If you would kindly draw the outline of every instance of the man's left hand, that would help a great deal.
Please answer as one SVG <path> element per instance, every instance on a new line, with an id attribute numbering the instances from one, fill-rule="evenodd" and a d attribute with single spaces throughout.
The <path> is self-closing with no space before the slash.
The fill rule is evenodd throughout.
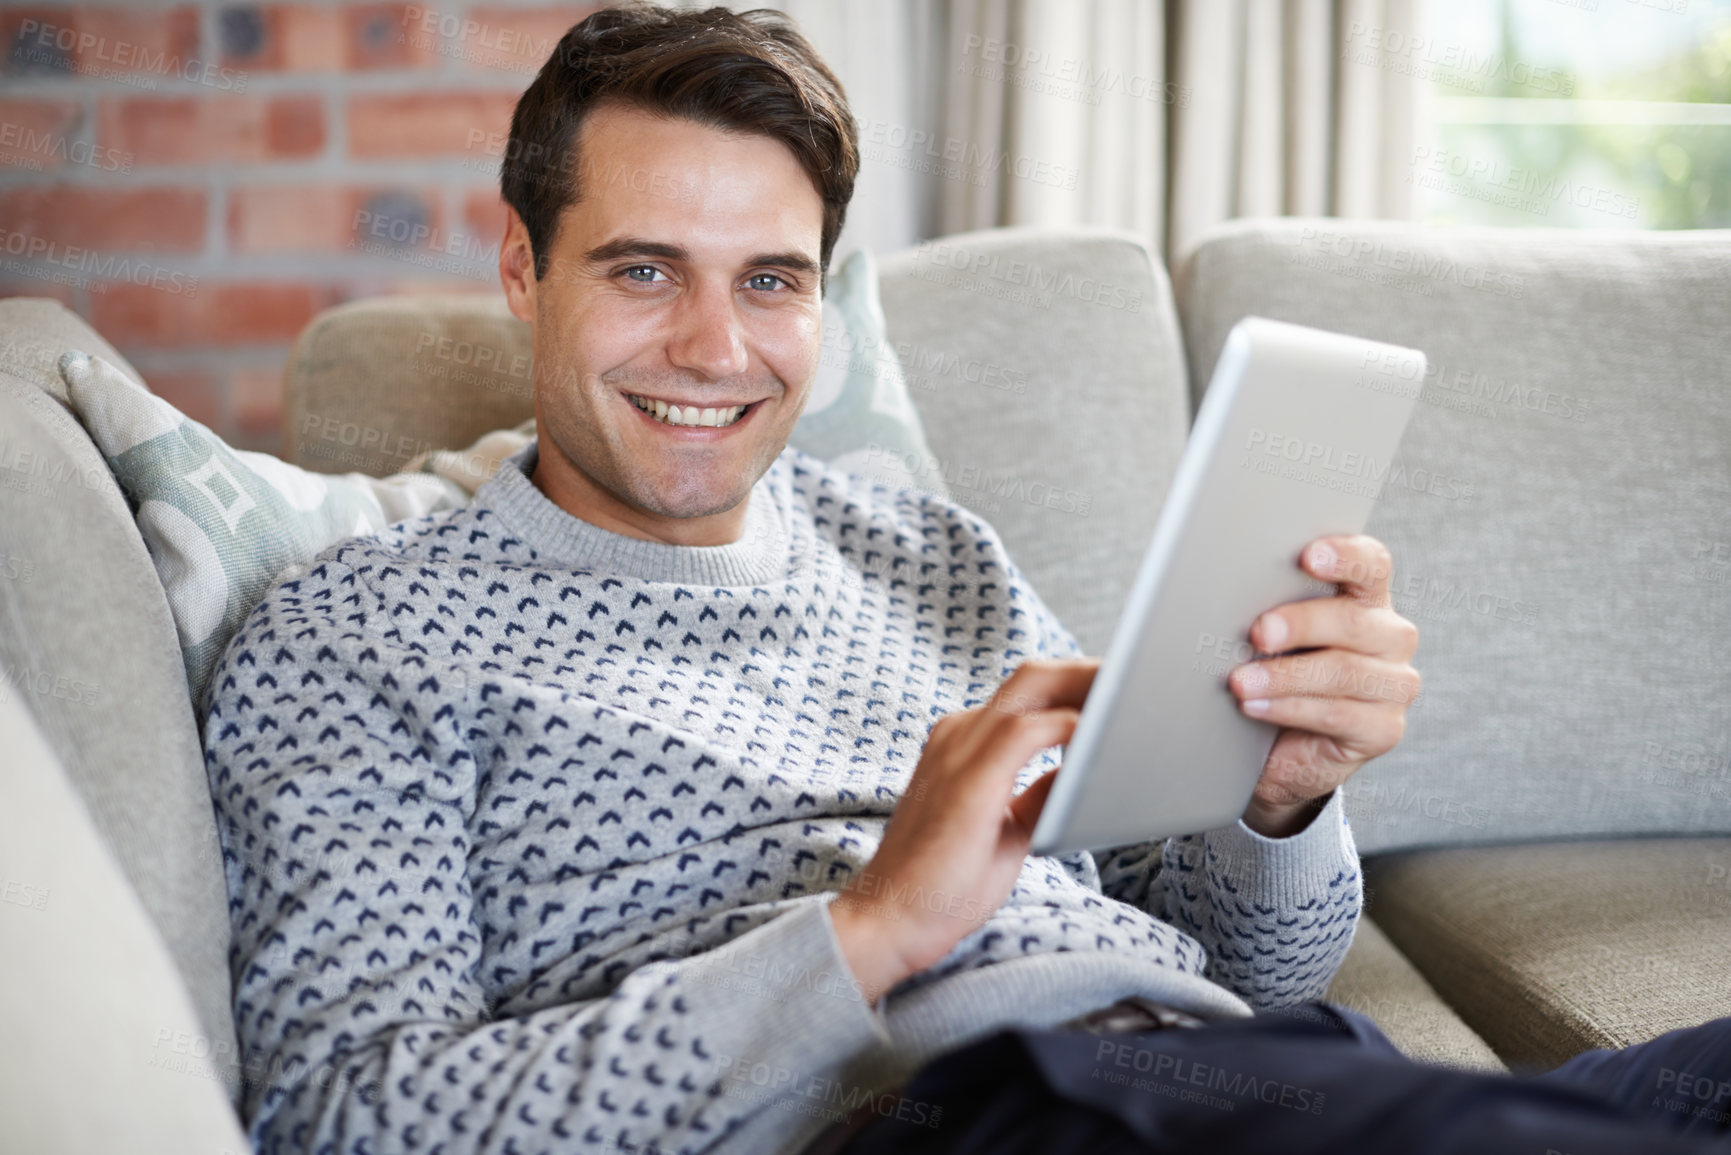
<path id="1" fill-rule="evenodd" d="M 1303 830 L 1331 794 L 1369 760 L 1390 751 L 1404 735 L 1406 710 L 1420 693 L 1421 678 L 1410 663 L 1418 644 L 1418 628 L 1391 607 L 1392 558 L 1385 545 L 1369 536 L 1319 537 L 1302 552 L 1300 566 L 1313 577 L 1337 584 L 1338 595 L 1288 603 L 1262 614 L 1251 628 L 1250 641 L 1259 653 L 1274 655 L 1235 667 L 1228 682 L 1246 715 L 1282 726 L 1242 820 L 1253 830 L 1268 837 L 1283 837 Z"/>

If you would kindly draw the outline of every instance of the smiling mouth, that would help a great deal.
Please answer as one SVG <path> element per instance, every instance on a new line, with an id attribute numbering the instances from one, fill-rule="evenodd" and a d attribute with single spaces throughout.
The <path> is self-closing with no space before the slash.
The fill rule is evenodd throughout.
<path id="1" fill-rule="evenodd" d="M 681 427 L 727 427 L 739 421 L 756 403 L 716 407 L 682 406 L 633 394 L 626 394 L 628 400 L 653 419 L 663 424 Z"/>

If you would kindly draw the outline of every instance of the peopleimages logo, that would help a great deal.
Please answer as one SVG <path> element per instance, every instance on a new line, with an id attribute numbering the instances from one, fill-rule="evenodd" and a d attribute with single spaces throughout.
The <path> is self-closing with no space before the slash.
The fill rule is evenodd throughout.
<path id="1" fill-rule="evenodd" d="M 1389 471 L 1390 463 L 1378 463 L 1375 458 L 1355 451 L 1343 451 L 1321 443 L 1282 435 L 1254 427 L 1247 434 L 1246 449 L 1307 466 L 1345 474 L 1378 480 Z"/>
<path id="2" fill-rule="evenodd" d="M 42 160 L 52 156 L 66 163 L 131 175 L 135 154 L 71 138 L 62 133 L 48 131 L 40 132 L 28 126 L 12 122 L 0 122 L 0 148 L 8 151 L 1 159 L 12 166 L 40 169 Z"/>
<path id="3" fill-rule="evenodd" d="M 1575 95 L 1575 79 L 1570 73 L 1537 66 L 1493 52 L 1480 51 L 1468 46 L 1355 21 L 1349 24 L 1348 43 L 1341 51 L 1343 61 L 1376 67 L 1388 71 L 1475 92 L 1484 92 L 1492 81 L 1565 97 Z"/>
<path id="4" fill-rule="evenodd" d="M 101 281 L 80 280 L 94 292 L 106 291 L 108 281 L 122 281 L 167 292 L 171 295 L 196 296 L 200 279 L 196 276 L 169 270 L 145 260 L 99 254 L 90 249 L 74 245 L 64 245 L 22 232 L 0 229 L 0 249 L 6 256 L 44 263 L 105 280 Z M 28 271 L 21 264 L 16 271 Z"/>
<path id="5" fill-rule="evenodd" d="M 1344 276 L 1357 276 L 1381 284 L 1385 278 L 1362 275 L 1380 270 L 1416 279 L 1388 281 L 1390 287 L 1405 290 L 1418 289 L 1425 295 L 1431 295 L 1430 282 L 1451 283 L 1515 300 L 1524 298 L 1524 279 L 1519 276 L 1460 262 L 1438 252 L 1427 252 L 1402 243 L 1307 226 L 1301 229 L 1290 258 L 1296 263 L 1311 264 L 1305 257 L 1306 250 L 1325 261 L 1315 266 Z M 1329 257 L 1341 258 L 1339 265 L 1326 262 Z"/>
<path id="6" fill-rule="evenodd" d="M 14 62 L 36 63 L 95 78 L 129 81 L 128 73 L 143 73 L 176 78 L 218 90 L 245 93 L 248 78 L 245 72 L 161 51 L 152 52 L 147 46 L 124 40 L 114 40 L 86 31 L 27 18 L 21 21 L 10 51 Z"/>
<path id="7" fill-rule="evenodd" d="M 860 125 L 861 146 L 881 145 L 895 152 L 922 155 L 931 161 L 941 160 L 960 167 L 961 172 L 977 176 L 996 175 L 1006 170 L 1018 179 L 1074 191 L 1079 181 L 1079 169 L 1022 154 L 973 143 L 957 137 L 939 137 L 930 132 L 881 120 L 869 119 Z"/>
<path id="8" fill-rule="evenodd" d="M 1405 572 L 1397 576 L 1391 586 L 1391 596 L 1399 603 L 1404 600 L 1413 606 L 1429 605 L 1450 609 L 1464 609 L 1479 616 L 1531 627 L 1539 622 L 1536 604 L 1509 595 L 1477 588 L 1467 583 L 1417 573 Z"/>
<path id="9" fill-rule="evenodd" d="M 1419 467 L 1409 469 L 1403 462 L 1381 461 L 1372 456 L 1258 428 L 1248 430 L 1240 467 L 1273 477 L 1374 498 L 1381 497 L 1385 485 L 1422 492 L 1450 500 L 1471 501 L 1476 487 L 1469 481 Z"/>
<path id="10" fill-rule="evenodd" d="M 1139 312 L 1143 292 L 1086 275 L 1048 270 L 1032 262 L 1004 258 L 1001 254 L 974 250 L 944 241 L 926 241 L 916 249 L 916 262 L 977 278 L 1026 289 L 1042 297 L 1067 296 L 1088 304 L 1096 304 L 1129 312 Z M 972 287 L 964 283 L 957 287 Z"/>
<path id="11" fill-rule="evenodd" d="M 1497 203 L 1547 216 L 1551 205 L 1562 201 L 1581 209 L 1632 220 L 1638 217 L 1641 200 L 1603 187 L 1582 183 L 1558 174 L 1542 174 L 1532 168 L 1505 166 L 1499 157 L 1473 157 L 1443 149 L 1420 146 L 1415 149 L 1408 180 L 1428 188 L 1490 200 L 1489 194 L 1498 194 Z M 1464 183 L 1450 184 L 1445 178 Z"/>
<path id="12" fill-rule="evenodd" d="M 1492 815 L 1487 808 L 1464 803 L 1446 795 L 1420 790 L 1409 785 L 1373 780 L 1367 783 L 1357 783 L 1343 788 L 1360 809 L 1355 812 L 1355 821 L 1360 813 L 1379 825 L 1396 825 L 1408 818 L 1420 814 L 1431 820 L 1476 829 L 1488 827 Z"/>
<path id="13" fill-rule="evenodd" d="M 1249 1101 L 1315 1115 L 1323 1114 L 1327 1096 L 1322 1092 L 1218 1065 L 1199 1062 L 1111 1037 L 1102 1037 L 1096 1047 L 1096 1065 L 1092 1079 L 1231 1111 Z"/>
<path id="14" fill-rule="evenodd" d="M 1524 410 L 1569 421 L 1585 421 L 1593 410 L 1593 404 L 1590 400 L 1571 393 L 1515 381 L 1478 370 L 1432 362 L 1427 363 L 1422 382 L 1367 375 L 1361 376 L 1356 383 L 1369 390 L 1414 398 L 1432 406 L 1489 418 L 1498 417 L 1498 411 L 1492 405 Z"/>
<path id="15" fill-rule="evenodd" d="M 459 257 L 465 260 L 497 262 L 502 242 L 487 243 L 480 235 L 456 230 L 445 232 L 418 219 L 400 214 L 383 214 L 361 209 L 353 214 L 349 249 L 360 247 L 364 235 L 388 241 L 393 245 L 424 249 L 428 251 Z"/>
<path id="16" fill-rule="evenodd" d="M 1141 100 L 1188 108 L 1190 92 L 1189 87 L 1151 75 L 1098 66 L 1084 58 L 1053 53 L 1029 46 L 970 33 L 964 42 L 962 70 L 991 79 L 1013 79 L 1035 90 L 1099 105 L 1101 93 L 1110 92 Z M 977 52 L 979 61 L 1000 67 L 995 73 L 976 66 L 969 69 L 969 61 Z M 1051 84 L 1031 85 L 1026 82 L 1037 79 Z"/>

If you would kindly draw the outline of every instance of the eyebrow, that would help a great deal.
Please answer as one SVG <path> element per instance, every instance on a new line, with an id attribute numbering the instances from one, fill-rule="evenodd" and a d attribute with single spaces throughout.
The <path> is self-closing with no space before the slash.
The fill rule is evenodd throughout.
<path id="1" fill-rule="evenodd" d="M 585 256 L 586 261 L 598 264 L 631 257 L 647 257 L 687 263 L 691 260 L 690 252 L 682 246 L 632 237 L 625 237 L 612 240 L 588 250 Z M 756 254 L 747 259 L 745 265 L 778 267 L 815 276 L 820 272 L 817 263 L 804 253 L 794 252 Z"/>

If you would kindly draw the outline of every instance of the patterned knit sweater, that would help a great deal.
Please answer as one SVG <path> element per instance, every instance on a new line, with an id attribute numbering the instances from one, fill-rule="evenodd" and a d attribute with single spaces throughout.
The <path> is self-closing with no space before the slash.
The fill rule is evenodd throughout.
<path id="1" fill-rule="evenodd" d="M 1218 1019 L 1321 995 L 1350 943 L 1362 897 L 1357 858 L 1337 798 L 1299 836 L 1267 840 L 1242 825 L 1097 856 L 1030 857 L 1004 907 L 939 962 L 869 1006 L 859 994 L 829 920 L 828 902 L 870 859 L 938 716 L 981 704 L 1021 660 L 1079 652 L 984 522 L 954 502 L 858 480 L 788 448 L 752 489 L 742 539 L 717 547 L 677 547 L 613 534 L 565 513 L 532 486 L 533 442 L 478 491 L 472 504 L 340 543 L 274 588 L 231 642 L 216 674 L 204 736 L 231 901 L 233 974 L 250 1138 L 265 1153 L 795 1152 L 851 1106 L 910 1115 L 910 1104 L 886 1093 L 927 1059 L 999 1027 L 1053 1024 L 1135 994 Z M 1019 790 L 1056 762 L 1053 747 L 1021 772 Z"/>

